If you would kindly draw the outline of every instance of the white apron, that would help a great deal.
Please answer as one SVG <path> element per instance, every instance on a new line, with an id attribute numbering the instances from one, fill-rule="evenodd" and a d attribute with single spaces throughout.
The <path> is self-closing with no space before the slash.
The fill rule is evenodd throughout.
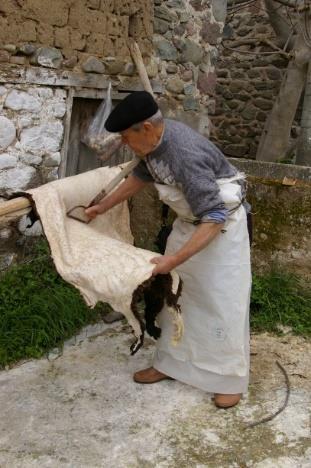
<path id="1" fill-rule="evenodd" d="M 184 325 L 184 336 L 177 346 L 173 346 L 171 342 L 173 327 L 170 315 L 165 308 L 158 316 L 158 322 L 163 332 L 157 342 L 153 366 L 158 370 L 178 380 L 209 392 L 226 394 L 242 393 L 247 391 L 249 376 L 249 309 L 251 282 L 250 253 L 249 240 L 245 208 L 241 205 L 241 186 L 235 181 L 243 177 L 241 174 L 232 178 L 217 180 L 222 198 L 228 210 L 238 208 L 230 213 L 224 227 L 225 232 L 221 232 L 207 247 L 176 268 L 183 281 L 183 289 L 180 302 Z M 155 184 L 161 200 L 170 206 L 178 215 L 167 243 L 166 254 L 172 254 L 179 250 L 191 237 L 197 226 L 189 222 L 195 219 L 181 190 L 174 186 Z"/>

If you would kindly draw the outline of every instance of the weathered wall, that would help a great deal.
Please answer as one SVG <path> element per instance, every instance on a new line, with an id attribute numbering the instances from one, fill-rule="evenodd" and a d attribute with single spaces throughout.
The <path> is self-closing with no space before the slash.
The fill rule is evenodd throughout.
<path id="1" fill-rule="evenodd" d="M 43 64 L 45 59 L 54 62 L 54 68 L 64 67 L 71 68 L 78 66 L 82 66 L 90 55 L 101 58 L 106 57 L 129 58 L 127 40 L 130 34 L 138 39 L 142 51 L 147 55 L 151 53 L 152 23 L 153 1 L 137 0 L 28 0 L 23 1 L 7 0 L 0 0 L 0 44 L 8 46 L 1 52 L 0 61 L 9 58 L 11 63 L 24 64 L 28 62 L 28 56 L 32 64 Z M 38 52 L 39 46 L 52 47 L 48 51 Z"/>
<path id="2" fill-rule="evenodd" d="M 243 8 L 233 15 L 228 12 L 227 21 L 224 31 L 220 55 L 216 68 L 217 76 L 215 113 L 209 115 L 213 124 L 211 134 L 212 140 L 229 156 L 251 158 L 255 158 L 258 145 L 265 122 L 280 88 L 281 81 L 288 62 L 287 58 L 279 53 L 268 44 L 273 43 L 275 35 L 262 4 L 259 0 L 247 9 Z M 291 136 L 296 137 L 296 126 L 294 125 Z"/>

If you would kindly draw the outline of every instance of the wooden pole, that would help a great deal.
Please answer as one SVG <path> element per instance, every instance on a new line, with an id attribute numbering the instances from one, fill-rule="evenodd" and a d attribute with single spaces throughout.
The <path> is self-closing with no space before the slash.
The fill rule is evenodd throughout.
<path id="1" fill-rule="evenodd" d="M 24 197 L 19 197 L 14 199 L 0 203 L 0 225 L 13 221 L 22 216 L 29 213 L 31 210 L 31 204 L 28 198 Z"/>
<path id="2" fill-rule="evenodd" d="M 140 49 L 137 43 L 133 40 L 131 40 L 129 44 L 129 48 L 134 62 L 136 66 L 140 79 L 145 90 L 148 91 L 154 98 L 154 95 L 152 87 L 145 67 Z"/>

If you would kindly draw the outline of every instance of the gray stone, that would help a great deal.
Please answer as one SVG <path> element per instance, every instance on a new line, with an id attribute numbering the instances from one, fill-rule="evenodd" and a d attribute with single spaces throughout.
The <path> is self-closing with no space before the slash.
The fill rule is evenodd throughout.
<path id="1" fill-rule="evenodd" d="M 48 152 L 56 152 L 60 150 L 63 134 L 63 126 L 61 122 L 49 122 L 38 126 L 27 129 L 25 129 L 21 132 L 20 139 L 22 147 L 27 151 L 38 153 L 36 152 L 41 152 L 41 154 Z"/>
<path id="2" fill-rule="evenodd" d="M 156 6 L 154 9 L 154 15 L 157 19 L 158 18 L 165 20 L 169 22 L 173 22 L 178 20 L 178 16 L 177 15 L 174 11 L 167 8 L 167 7 L 160 5 L 162 6 Z"/>
<path id="3" fill-rule="evenodd" d="M 273 107 L 273 103 L 271 100 L 267 100 L 260 98 L 258 98 L 254 100 L 254 105 L 260 109 L 263 110 L 269 110 Z"/>
<path id="4" fill-rule="evenodd" d="M 52 47 L 39 47 L 41 48 L 37 49 L 35 54 L 31 62 L 37 64 L 44 66 L 44 67 L 56 69 L 60 68 L 63 58 L 62 54 L 61 54 L 60 50 Z"/>
<path id="5" fill-rule="evenodd" d="M 178 13 L 179 19 L 179 20 L 181 23 L 185 23 L 191 19 L 191 15 L 186 11 L 182 11 Z"/>
<path id="6" fill-rule="evenodd" d="M 50 154 L 44 157 L 44 166 L 50 167 L 59 166 L 61 160 L 61 156 L 59 152 L 55 152 L 57 153 Z"/>
<path id="7" fill-rule="evenodd" d="M 20 156 L 20 161 L 25 164 L 30 165 L 34 165 L 36 166 L 41 164 L 42 162 L 42 156 L 40 156 L 36 154 L 26 153 L 22 153 Z"/>
<path id="8" fill-rule="evenodd" d="M 91 56 L 86 59 L 86 61 L 82 64 L 81 68 L 82 66 L 83 71 L 88 72 L 96 73 L 101 74 L 105 73 L 105 67 L 103 63 L 99 60 L 96 58 L 92 56 Z"/>
<path id="9" fill-rule="evenodd" d="M 190 83 L 186 83 L 188 84 L 184 84 L 184 94 L 187 95 L 193 95 L 195 91 L 196 88 L 194 84 Z"/>
<path id="10" fill-rule="evenodd" d="M 5 86 L 0 85 L 0 96 L 3 96 L 8 91 L 7 88 L 3 87 Z"/>
<path id="11" fill-rule="evenodd" d="M 31 112 L 39 112 L 41 108 L 41 104 L 39 100 L 26 92 L 14 90 L 10 91 L 5 101 L 4 106 L 11 109 L 16 111 L 25 110 Z"/>
<path id="12" fill-rule="evenodd" d="M 209 44 L 214 45 L 216 45 L 218 40 L 221 36 L 221 32 L 220 27 L 218 23 L 210 23 L 208 20 L 204 22 L 200 33 L 203 40 Z"/>
<path id="13" fill-rule="evenodd" d="M 19 165 L 18 167 L 11 169 L 5 170 L 0 173 L 0 193 L 11 193 L 29 188 L 36 176 L 36 171 L 33 167 L 24 165 Z"/>
<path id="14" fill-rule="evenodd" d="M 179 60 L 182 63 L 191 62 L 195 65 L 199 65 L 201 62 L 203 58 L 203 54 L 204 52 L 202 47 L 196 43 L 189 39 L 184 40 L 183 50 Z"/>
<path id="15" fill-rule="evenodd" d="M 224 149 L 226 154 L 232 156 L 241 157 L 246 155 L 248 151 L 248 146 L 246 145 L 233 144 L 231 145 L 226 145 Z"/>
<path id="16" fill-rule="evenodd" d="M 55 168 L 51 170 L 48 174 L 46 178 L 47 182 L 51 182 L 58 179 L 59 178 L 58 173 L 58 168 Z"/>
<path id="17" fill-rule="evenodd" d="M 154 32 L 160 34 L 165 34 L 168 30 L 170 26 L 170 24 L 168 21 L 155 17 L 154 20 Z"/>
<path id="18" fill-rule="evenodd" d="M 155 38 L 154 40 L 154 44 L 156 48 L 158 55 L 164 60 L 170 60 L 174 61 L 177 60 L 178 54 L 176 49 L 168 40 L 161 38 Z"/>
<path id="19" fill-rule="evenodd" d="M 166 5 L 171 8 L 183 9 L 185 8 L 185 4 L 184 0 L 170 0 L 166 2 Z"/>
<path id="20" fill-rule="evenodd" d="M 280 80 L 282 76 L 282 74 L 280 70 L 279 69 L 270 67 L 271 68 L 267 68 L 266 71 L 268 78 L 272 80 Z"/>
<path id="21" fill-rule="evenodd" d="M 173 63 L 169 63 L 166 68 L 166 70 L 167 72 L 172 74 L 177 73 L 178 69 L 177 65 Z"/>
<path id="22" fill-rule="evenodd" d="M 123 71 L 125 64 L 125 62 L 121 60 L 118 60 L 114 58 L 104 59 L 105 72 L 110 75 L 115 75 L 119 74 Z"/>
<path id="23" fill-rule="evenodd" d="M 8 169 L 16 167 L 18 160 L 18 159 L 16 156 L 5 153 L 1 153 L 0 156 L 0 170 Z"/>
<path id="24" fill-rule="evenodd" d="M 7 269 L 16 262 L 17 258 L 17 254 L 15 253 L 7 253 L 9 254 L 1 255 L 0 256 L 0 271 L 3 271 Z"/>
<path id="25" fill-rule="evenodd" d="M 36 49 L 35 45 L 30 43 L 25 43 L 18 47 L 18 52 L 24 55 L 29 56 L 35 53 Z"/>
<path id="26" fill-rule="evenodd" d="M 199 110 L 200 107 L 199 100 L 191 96 L 185 96 L 185 98 L 183 101 L 183 107 L 185 111 L 193 110 L 195 111 Z"/>
<path id="27" fill-rule="evenodd" d="M 246 106 L 241 115 L 242 115 L 243 118 L 247 120 L 252 120 L 256 117 L 257 111 L 257 109 L 251 104 L 250 104 Z"/>
<path id="28" fill-rule="evenodd" d="M 118 321 L 122 320 L 124 317 L 125 316 L 121 313 L 117 311 L 111 310 L 113 311 L 109 311 L 106 315 L 103 316 L 103 321 L 108 324 Z"/>
<path id="29" fill-rule="evenodd" d="M 173 77 L 168 79 L 166 87 L 168 91 L 178 94 L 182 93 L 184 88 L 184 82 L 180 79 L 177 77 Z"/>
<path id="30" fill-rule="evenodd" d="M 3 116 L 0 116 L 0 150 L 4 150 L 9 146 L 12 144 L 15 139 L 16 135 L 16 130 L 14 125 L 12 121 L 7 118 Z"/>
<path id="31" fill-rule="evenodd" d="M 212 0 L 212 9 L 213 15 L 216 21 L 223 23 L 224 23 L 226 19 L 227 7 L 227 1 L 225 0 Z"/>

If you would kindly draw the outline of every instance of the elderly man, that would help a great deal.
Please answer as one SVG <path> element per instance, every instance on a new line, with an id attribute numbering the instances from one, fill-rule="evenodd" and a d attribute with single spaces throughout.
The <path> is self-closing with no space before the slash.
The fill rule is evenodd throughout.
<path id="1" fill-rule="evenodd" d="M 135 373 L 134 380 L 139 383 L 153 383 L 169 378 L 178 380 L 214 394 L 215 405 L 224 408 L 233 406 L 239 402 L 242 393 L 247 391 L 249 374 L 249 320 L 248 315 L 251 279 L 249 242 L 246 211 L 244 204 L 244 177 L 229 163 L 221 152 L 207 139 L 182 123 L 163 118 L 153 97 L 146 92 L 134 92 L 125 98 L 111 113 L 106 123 L 106 129 L 111 132 L 120 132 L 124 142 L 142 159 L 134 171 L 111 195 L 106 197 L 101 203 L 86 210 L 89 217 L 94 218 L 137 193 L 150 183 L 155 184 L 161 200 L 175 210 L 178 216 L 173 226 L 164 255 L 155 257 L 152 261 L 155 265 L 153 275 L 165 274 L 175 269 L 183 280 L 183 290 L 180 303 L 185 327 L 184 337 L 175 348 L 170 341 L 172 322 L 167 310 L 163 309 L 159 317 L 162 334 L 157 342 L 153 366 Z"/>

